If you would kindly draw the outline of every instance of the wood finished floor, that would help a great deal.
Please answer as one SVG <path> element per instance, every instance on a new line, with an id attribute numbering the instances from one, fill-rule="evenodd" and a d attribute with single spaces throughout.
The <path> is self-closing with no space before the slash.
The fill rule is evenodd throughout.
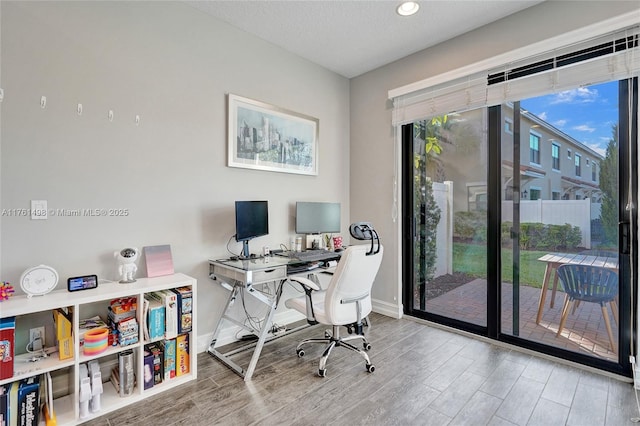
<path id="1" fill-rule="evenodd" d="M 372 346 L 369 354 L 376 368 L 374 373 L 366 372 L 363 360 L 356 354 L 342 348 L 334 349 L 327 365 L 327 377 L 321 378 L 316 375 L 323 345 L 308 345 L 304 359 L 295 355 L 296 342 L 306 337 L 318 337 L 323 334 L 324 326 L 315 326 L 273 341 L 264 349 L 252 381 L 248 383 L 206 353 L 198 354 L 198 380 L 86 423 L 94 426 L 149 425 L 440 425 L 608 425 L 615 426 L 636 424 L 629 419 L 638 415 L 632 384 L 493 345 L 482 341 L 408 320 L 397 320 L 374 314 L 368 336 Z M 236 357 L 247 366 L 248 353 Z"/>

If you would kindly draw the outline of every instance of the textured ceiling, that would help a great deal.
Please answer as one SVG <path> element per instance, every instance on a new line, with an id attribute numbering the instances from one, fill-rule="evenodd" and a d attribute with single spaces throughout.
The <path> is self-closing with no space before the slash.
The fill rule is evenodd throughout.
<path id="1" fill-rule="evenodd" d="M 318 0 L 292 1 L 254 0 L 217 1 L 185 1 L 200 10 L 346 77 L 351 78 L 504 17 L 542 2 L 538 0 L 447 0 L 428 0 L 418 1 L 421 7 L 417 14 L 410 17 L 400 17 L 395 10 L 400 1 L 390 0 L 322 1 Z"/>

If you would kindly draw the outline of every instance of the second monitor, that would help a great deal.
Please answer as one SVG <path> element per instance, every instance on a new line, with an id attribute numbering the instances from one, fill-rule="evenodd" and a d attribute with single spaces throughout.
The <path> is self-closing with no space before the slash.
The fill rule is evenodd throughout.
<path id="1" fill-rule="evenodd" d="M 318 202 L 296 202 L 296 233 L 302 234 L 340 233 L 340 203 Z"/>

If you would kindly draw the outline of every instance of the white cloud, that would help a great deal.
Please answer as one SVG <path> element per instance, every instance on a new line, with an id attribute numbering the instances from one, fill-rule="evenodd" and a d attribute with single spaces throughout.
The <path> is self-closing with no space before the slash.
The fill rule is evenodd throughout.
<path id="1" fill-rule="evenodd" d="M 588 124 L 585 124 L 581 125 L 572 127 L 573 130 L 587 132 L 591 133 L 595 131 L 596 129 L 587 125 Z"/>
<path id="2" fill-rule="evenodd" d="M 547 112 L 543 112 L 539 114 L 536 115 L 541 119 L 541 120 L 546 121 L 548 116 Z"/>
<path id="3" fill-rule="evenodd" d="M 594 102 L 598 96 L 598 92 L 597 89 L 591 89 L 584 87 L 575 89 L 561 92 L 556 95 L 554 99 L 551 100 L 551 104 L 570 103 L 587 103 Z"/>
<path id="4" fill-rule="evenodd" d="M 556 121 L 552 123 L 555 127 L 561 128 L 565 126 L 567 124 L 567 120 L 565 119 L 559 119 L 561 120 L 556 120 Z"/>
<path id="5" fill-rule="evenodd" d="M 607 156 L 606 155 L 606 149 L 601 147 L 599 144 L 594 144 L 596 143 L 592 144 L 586 144 L 589 148 L 601 155 L 603 157 Z"/>

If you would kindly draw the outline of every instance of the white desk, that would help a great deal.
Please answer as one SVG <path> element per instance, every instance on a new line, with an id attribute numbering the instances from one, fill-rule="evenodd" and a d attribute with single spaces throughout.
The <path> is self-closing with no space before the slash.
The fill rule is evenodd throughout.
<path id="1" fill-rule="evenodd" d="M 211 342 L 208 349 L 208 353 L 214 356 L 237 373 L 247 381 L 251 379 L 261 352 L 267 338 L 282 290 L 282 285 L 288 278 L 287 265 L 292 262 L 300 262 L 285 257 L 274 256 L 247 260 L 209 260 L 210 278 L 217 281 L 230 292 L 225 305 L 222 317 L 218 323 Z M 261 326 L 257 332 L 258 340 L 228 352 L 223 353 L 216 349 L 219 334 L 225 320 L 254 334 L 255 329 L 248 326 L 229 315 L 229 308 L 235 300 L 241 300 L 243 296 L 247 296 L 267 307 L 267 313 L 261 320 Z M 253 355 L 246 369 L 234 362 L 230 357 L 235 354 L 253 348 Z M 275 291 L 271 294 L 263 293 L 258 287 L 268 283 L 275 283 Z M 294 275 L 306 274 L 305 275 L 326 270 L 318 268 L 307 272 L 299 272 Z M 288 332 L 293 332 L 308 326 L 304 325 Z M 280 337 L 284 334 L 280 334 L 276 337 Z"/>

